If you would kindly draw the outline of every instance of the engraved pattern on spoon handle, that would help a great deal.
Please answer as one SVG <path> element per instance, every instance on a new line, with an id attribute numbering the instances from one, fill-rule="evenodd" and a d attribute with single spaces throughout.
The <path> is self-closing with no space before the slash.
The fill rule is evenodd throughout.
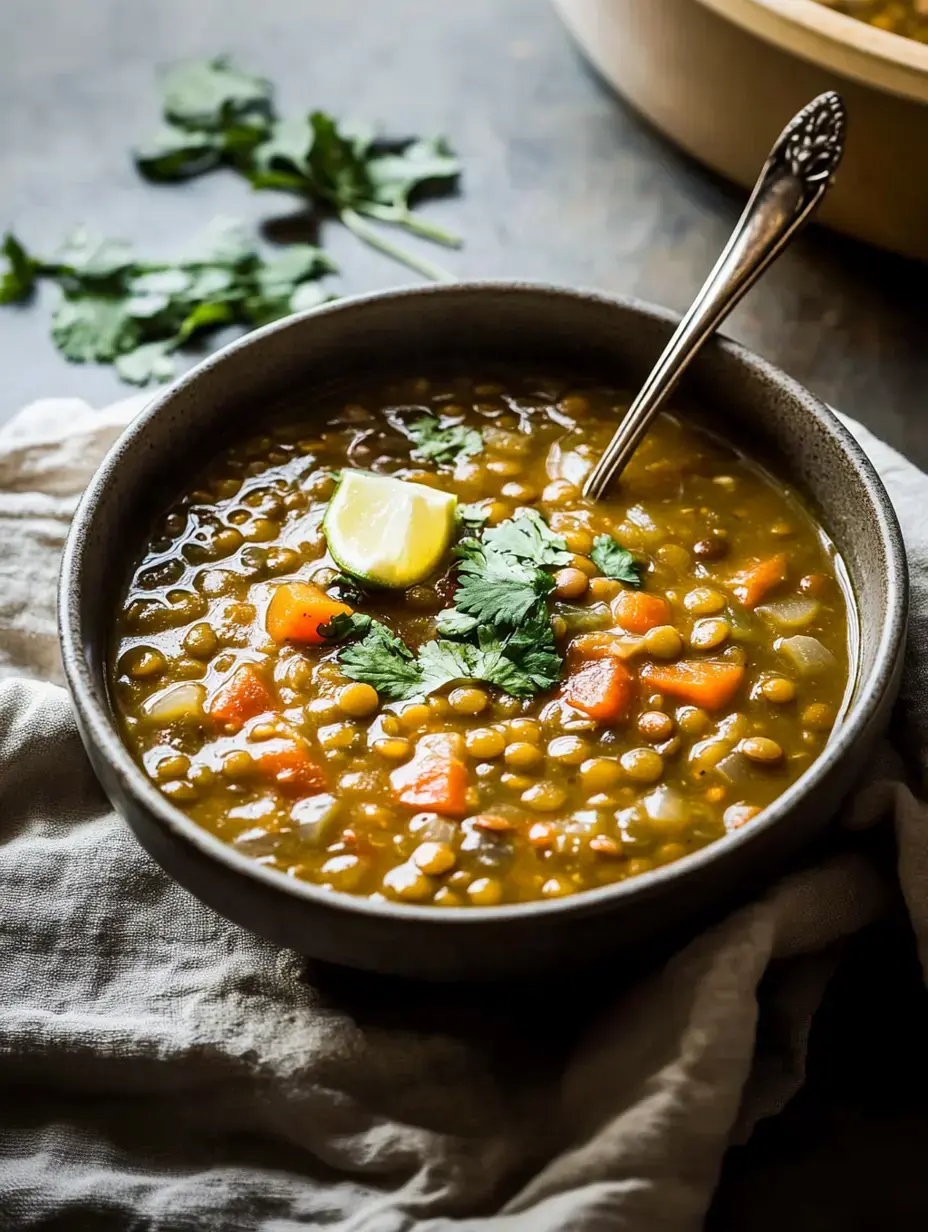
<path id="1" fill-rule="evenodd" d="M 710 336 L 755 281 L 777 257 L 814 212 L 827 191 L 843 153 L 846 124 L 845 104 L 834 91 L 817 96 L 790 121 L 773 147 L 741 217 L 716 264 L 655 365 L 602 456 L 584 484 L 583 496 L 596 501 L 625 467 L 652 420 L 703 343 Z"/>

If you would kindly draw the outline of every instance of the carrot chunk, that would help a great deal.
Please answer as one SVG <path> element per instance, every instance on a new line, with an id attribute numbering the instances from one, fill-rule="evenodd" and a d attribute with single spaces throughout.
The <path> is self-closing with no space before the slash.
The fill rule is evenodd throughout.
<path id="1" fill-rule="evenodd" d="M 733 593 L 745 607 L 754 608 L 765 597 L 768 592 L 785 580 L 788 568 L 788 557 L 786 553 L 779 553 L 753 564 L 731 577 L 729 585 Z"/>
<path id="2" fill-rule="evenodd" d="M 265 742 L 252 754 L 261 773 L 268 778 L 273 779 L 280 790 L 287 794 L 300 797 L 315 794 L 325 789 L 327 780 L 324 770 L 314 761 L 304 743 L 296 737 L 284 737 Z"/>
<path id="3" fill-rule="evenodd" d="M 618 722 L 625 718 L 634 693 L 634 681 L 628 670 L 620 660 L 612 657 L 592 660 L 568 677 L 564 689 L 564 696 L 569 703 L 598 721 L 607 722 Z"/>
<path id="4" fill-rule="evenodd" d="M 609 658 L 624 659 L 629 657 L 637 645 L 638 639 L 621 633 L 607 630 L 578 635 L 571 640 L 567 649 L 568 662 L 572 666 L 593 660 L 599 660 Z"/>
<path id="5" fill-rule="evenodd" d="M 330 597 L 317 587 L 303 582 L 289 582 L 278 585 L 275 589 L 267 610 L 266 623 L 267 632 L 276 642 L 295 641 L 319 645 L 324 643 L 325 639 L 319 630 L 339 614 L 351 614 L 353 609 L 349 606 Z"/>
<path id="6" fill-rule="evenodd" d="M 467 768 L 458 753 L 458 744 L 449 733 L 438 733 L 420 738 L 411 761 L 391 773 L 391 785 L 394 793 L 400 802 L 411 807 L 430 810 L 451 816 L 463 817 L 469 812 L 466 800 L 468 784 Z"/>
<path id="7" fill-rule="evenodd" d="M 232 723 L 240 725 L 248 720 L 275 708 L 275 701 L 256 666 L 251 663 L 245 663 L 239 666 L 212 697 L 207 708 L 208 716 L 218 723 Z"/>
<path id="8" fill-rule="evenodd" d="M 734 663 L 695 660 L 678 662 L 670 664 L 650 664 L 643 667 L 640 674 L 642 681 L 662 692 L 708 710 L 718 709 L 730 701 L 742 683 L 745 673 L 744 667 Z"/>
<path id="9" fill-rule="evenodd" d="M 633 590 L 622 590 L 612 602 L 612 614 L 618 625 L 629 633 L 644 634 L 652 628 L 670 623 L 670 606 L 663 597 Z"/>

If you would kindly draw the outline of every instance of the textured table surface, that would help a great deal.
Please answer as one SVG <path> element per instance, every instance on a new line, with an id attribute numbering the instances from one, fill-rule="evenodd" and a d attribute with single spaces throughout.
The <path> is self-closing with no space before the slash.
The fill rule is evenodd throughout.
<path id="1" fill-rule="evenodd" d="M 594 286 L 684 309 L 723 243 L 740 208 L 741 196 L 685 160 L 630 113 L 587 71 L 544 0 L 473 0 L 455 5 L 427 0 L 196 0 L 4 0 L 0 13 L 0 220 L 40 250 L 52 249 L 72 225 L 81 221 L 167 256 L 217 212 L 256 220 L 284 216 L 296 209 L 292 197 L 253 193 L 230 173 L 216 174 L 182 188 L 142 183 L 127 152 L 156 122 L 153 72 L 176 57 L 227 52 L 279 83 L 282 110 L 320 105 L 340 114 L 379 119 L 394 132 L 447 133 L 460 153 L 466 169 L 460 198 L 429 206 L 434 216 L 467 235 L 467 247 L 448 262 L 461 276 L 521 276 Z M 924 270 L 818 232 L 809 234 L 762 280 L 727 329 L 920 462 L 928 465 L 928 428 L 920 409 L 928 370 L 921 298 Z M 67 366 L 50 345 L 47 302 L 0 314 L 0 418 L 36 395 L 77 393 L 98 404 L 120 393 L 109 369 Z M 325 240 L 343 265 L 342 289 L 367 290 L 407 280 L 403 270 L 334 230 Z"/>
<path id="2" fill-rule="evenodd" d="M 0 8 L 0 224 L 14 227 L 28 245 L 47 252 L 79 221 L 157 255 L 169 255 L 217 213 L 259 221 L 295 211 L 292 198 L 251 192 L 231 174 L 215 174 L 181 188 L 150 186 L 136 176 L 127 151 L 156 124 L 154 72 L 173 58 L 226 52 L 278 83 L 283 111 L 320 106 L 343 115 L 377 119 L 394 132 L 447 133 L 462 157 L 466 169 L 460 197 L 428 206 L 432 216 L 466 235 L 467 246 L 447 262 L 461 276 L 519 276 L 590 285 L 684 309 L 726 238 L 742 204 L 741 196 L 684 159 L 629 112 L 588 72 L 543 0 L 388 0 L 4 0 Z M 923 1114 L 928 1088 L 923 1042 L 928 1020 L 912 953 L 895 929 L 856 942 L 857 959 L 837 983 L 813 1039 L 810 1082 L 788 1115 L 775 1121 L 729 1163 L 712 1220 L 713 1229 L 854 1226 L 867 1190 L 898 1194 L 892 1227 L 925 1226 L 924 1197 L 902 1198 L 928 1144 Z M 921 463 L 928 466 L 928 427 L 921 407 L 928 369 L 923 300 L 924 270 L 819 232 L 810 232 L 771 271 L 732 318 L 728 330 Z M 69 366 L 56 354 L 48 335 L 49 295 L 36 305 L 0 311 L 0 420 L 38 395 L 78 394 L 99 405 L 125 392 L 107 368 Z M 333 228 L 324 238 L 343 268 L 344 291 L 370 290 L 408 280 L 400 269 Z M 874 1163 L 856 1173 L 845 1165 L 852 1147 Z M 909 996 L 901 999 L 891 979 L 905 969 Z"/>

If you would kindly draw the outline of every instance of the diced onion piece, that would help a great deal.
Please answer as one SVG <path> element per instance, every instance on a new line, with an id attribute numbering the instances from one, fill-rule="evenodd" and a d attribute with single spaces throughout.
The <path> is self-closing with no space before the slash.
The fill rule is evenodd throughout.
<path id="1" fill-rule="evenodd" d="M 797 635 L 792 637 L 779 639 L 775 644 L 775 649 L 789 659 L 803 677 L 812 677 L 829 671 L 835 668 L 837 664 L 835 657 L 817 638 L 805 635 Z"/>
<path id="2" fill-rule="evenodd" d="M 820 610 L 820 603 L 812 597 L 797 596 L 783 599 L 759 607 L 755 610 L 772 624 L 778 631 L 791 633 L 806 627 L 815 620 Z"/>
<path id="3" fill-rule="evenodd" d="M 291 818 L 298 831 L 300 838 L 315 846 L 323 846 L 327 841 L 328 832 L 340 810 L 340 803 L 333 794 L 321 793 L 297 801 L 291 808 Z"/>
<path id="4" fill-rule="evenodd" d="M 458 826 L 439 814 L 432 812 L 422 812 L 413 816 L 408 825 L 409 833 L 414 834 L 418 842 L 431 841 L 453 844 L 459 832 Z"/>
<path id="5" fill-rule="evenodd" d="M 649 818 L 653 821 L 666 823 L 684 823 L 688 816 L 688 809 L 685 797 L 679 791 L 667 786 L 659 786 L 642 799 L 642 803 Z"/>
<path id="6" fill-rule="evenodd" d="M 729 782 L 733 784 L 741 782 L 750 777 L 752 768 L 750 760 L 742 753 L 736 750 L 723 758 L 716 766 L 716 771 Z"/>
<path id="7" fill-rule="evenodd" d="M 205 688 L 200 682 L 187 681 L 169 686 L 150 697 L 143 703 L 142 710 L 146 717 L 157 725 L 166 725 L 180 721 L 200 721 L 204 719 Z"/>
<path id="8" fill-rule="evenodd" d="M 239 849 L 254 857 L 258 857 L 272 853 L 276 845 L 278 837 L 276 834 L 258 826 L 245 831 L 237 836 L 233 841 L 235 846 Z"/>

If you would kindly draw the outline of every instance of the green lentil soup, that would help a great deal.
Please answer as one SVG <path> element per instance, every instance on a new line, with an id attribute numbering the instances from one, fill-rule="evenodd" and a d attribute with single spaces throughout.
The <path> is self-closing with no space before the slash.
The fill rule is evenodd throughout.
<path id="1" fill-rule="evenodd" d="M 592 505 L 579 488 L 625 405 L 615 391 L 586 383 L 484 375 L 373 381 L 304 409 L 274 412 L 264 432 L 225 450 L 162 518 L 133 574 L 117 623 L 110 682 L 125 741 L 153 783 L 194 821 L 263 864 L 338 892 L 446 907 L 508 903 L 569 895 L 664 866 L 752 821 L 819 755 L 840 712 L 848 681 L 850 615 L 835 548 L 797 495 L 703 429 L 667 413 L 658 420 L 608 500 Z"/>

